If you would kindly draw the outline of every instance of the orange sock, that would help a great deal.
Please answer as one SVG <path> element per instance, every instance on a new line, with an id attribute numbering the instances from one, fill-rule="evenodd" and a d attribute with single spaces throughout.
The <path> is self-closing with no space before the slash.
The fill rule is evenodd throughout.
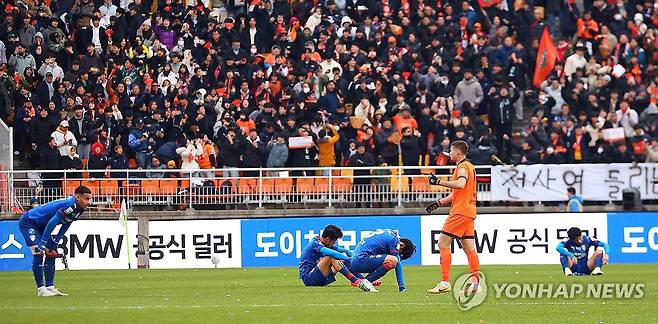
<path id="1" fill-rule="evenodd" d="M 441 267 L 442 279 L 440 280 L 448 282 L 450 281 L 451 253 L 450 247 L 446 248 L 441 248 L 440 251 L 440 259 Z"/>
<path id="2" fill-rule="evenodd" d="M 474 250 L 473 250 L 467 253 L 467 254 L 469 269 L 472 275 L 472 279 L 474 282 L 478 281 L 478 277 L 474 275 L 479 271 L 479 259 L 476 251 Z"/>

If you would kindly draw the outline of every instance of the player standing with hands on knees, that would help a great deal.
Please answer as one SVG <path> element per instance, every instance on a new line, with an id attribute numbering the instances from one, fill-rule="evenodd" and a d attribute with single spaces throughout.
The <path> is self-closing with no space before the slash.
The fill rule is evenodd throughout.
<path id="1" fill-rule="evenodd" d="M 476 200 L 477 196 L 475 167 L 465 158 L 468 151 L 468 144 L 460 139 L 451 144 L 449 154 L 451 161 L 456 162 L 456 168 L 450 181 L 441 181 L 435 174 L 430 175 L 429 185 L 438 185 L 452 189 L 452 193 L 426 207 L 426 212 L 431 213 L 442 206 L 450 206 L 449 215 L 444 224 L 439 240 L 440 258 L 442 278 L 440 283 L 427 292 L 431 293 L 439 293 L 451 291 L 450 277 L 451 257 L 451 244 L 453 239 L 460 239 L 462 247 L 467 256 L 472 283 L 469 292 L 479 291 L 479 259 L 475 248 L 474 221 L 476 214 Z"/>
<path id="2" fill-rule="evenodd" d="M 72 222 L 79 218 L 91 202 L 91 190 L 84 186 L 80 186 L 75 189 L 73 196 L 56 200 L 29 210 L 20 218 L 19 227 L 27 245 L 33 254 L 32 270 L 38 289 L 38 296 L 48 297 L 53 296 L 67 296 L 54 287 L 55 265 L 55 259 L 58 255 L 57 249 L 59 242 L 69 228 Z M 54 239 L 51 235 L 56 226 L 62 224 Z"/>

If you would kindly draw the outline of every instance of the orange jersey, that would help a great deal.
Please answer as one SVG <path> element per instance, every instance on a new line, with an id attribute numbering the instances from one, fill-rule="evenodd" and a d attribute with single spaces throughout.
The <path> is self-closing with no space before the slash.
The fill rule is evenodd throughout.
<path id="1" fill-rule="evenodd" d="M 465 178 L 467 182 L 464 188 L 460 189 L 453 189 L 452 196 L 452 203 L 449 214 L 451 216 L 458 215 L 472 218 L 476 218 L 476 201 L 477 197 L 476 182 L 476 175 L 474 165 L 466 160 L 463 160 L 458 163 L 452 177 L 453 181 L 461 178 Z"/>

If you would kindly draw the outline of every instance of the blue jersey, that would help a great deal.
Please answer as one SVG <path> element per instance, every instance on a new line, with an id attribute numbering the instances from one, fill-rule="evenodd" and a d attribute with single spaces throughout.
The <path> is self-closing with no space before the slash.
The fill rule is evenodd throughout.
<path id="1" fill-rule="evenodd" d="M 355 257 L 360 257 L 378 255 L 392 255 L 397 256 L 399 253 L 398 249 L 399 239 L 396 233 L 389 229 L 378 229 L 363 237 L 361 241 L 356 245 L 354 252 Z"/>
<path id="2" fill-rule="evenodd" d="M 314 269 L 320 259 L 325 256 L 330 256 L 335 259 L 341 259 L 346 260 L 349 258 L 339 253 L 344 252 L 348 254 L 350 252 L 335 245 L 327 247 L 320 242 L 320 237 L 316 235 L 305 247 L 302 251 L 299 267 L 300 277 L 301 278 L 307 273 Z"/>
<path id="3" fill-rule="evenodd" d="M 39 227 L 44 228 L 53 217 L 60 217 L 61 219 L 58 223 L 65 224 L 69 224 L 77 219 L 85 210 L 76 207 L 75 197 L 71 195 L 71 197 L 59 199 L 37 207 L 26 212 L 22 217 L 32 222 Z"/>
<path id="4" fill-rule="evenodd" d="M 590 247 L 594 246 L 596 248 L 600 246 L 604 248 L 606 253 L 608 252 L 607 244 L 604 243 L 595 239 L 593 239 L 588 236 L 583 234 L 582 237 L 582 244 L 578 245 L 573 241 L 569 239 L 565 240 L 559 244 L 557 249 L 560 254 L 565 255 L 569 257 L 575 257 L 578 261 L 578 263 L 586 263 L 588 259 L 588 254 Z"/>
<path id="5" fill-rule="evenodd" d="M 75 197 L 71 197 L 59 199 L 37 207 L 26 212 L 21 218 L 18 226 L 25 230 L 24 236 L 28 245 L 38 244 L 44 245 L 50 241 L 50 243 L 56 243 L 63 238 L 64 233 L 68 230 L 72 222 L 77 220 L 85 209 L 76 207 Z M 59 230 L 57 236 L 51 240 L 51 235 L 56 226 L 60 224 L 62 225 Z M 56 244 L 50 247 L 51 248 L 56 248 Z M 37 236 L 41 239 L 37 242 Z"/>

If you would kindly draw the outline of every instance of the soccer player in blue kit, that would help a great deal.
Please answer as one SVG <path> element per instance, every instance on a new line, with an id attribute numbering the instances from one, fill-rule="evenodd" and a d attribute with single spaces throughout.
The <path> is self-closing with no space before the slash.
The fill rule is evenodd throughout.
<path id="1" fill-rule="evenodd" d="M 609 246 L 604 242 L 591 238 L 587 235 L 583 235 L 581 230 L 577 227 L 572 227 L 567 232 L 568 239 L 559 243 L 556 249 L 560 254 L 560 262 L 565 276 L 578 275 L 602 275 L 601 267 L 608 262 L 608 258 Z M 596 247 L 593 255 L 588 260 L 588 253 L 591 246 Z"/>
<path id="2" fill-rule="evenodd" d="M 395 269 L 399 291 L 403 292 L 407 290 L 404 283 L 401 260 L 405 260 L 411 257 L 415 253 L 416 249 L 411 240 L 399 237 L 397 232 L 389 229 L 378 229 L 373 232 L 363 237 L 357 245 L 351 258 L 350 270 L 354 273 L 368 273 L 366 280 L 372 282 L 382 277 L 391 269 Z"/>
<path id="3" fill-rule="evenodd" d="M 338 239 L 344 237 L 340 228 L 334 225 L 327 225 L 321 235 L 314 238 L 306 245 L 302 252 L 299 268 L 300 275 L 299 276 L 305 286 L 325 286 L 334 282 L 336 273 L 339 272 L 354 284 L 365 291 L 377 292 L 371 282 L 351 273 L 345 263 L 349 262 L 350 251 L 335 244 Z"/>
<path id="4" fill-rule="evenodd" d="M 75 190 L 73 195 L 67 198 L 62 198 L 34 208 L 22 215 L 19 222 L 19 228 L 33 256 L 32 269 L 38 290 L 38 296 L 48 297 L 53 296 L 67 296 L 54 287 L 55 265 L 55 259 L 58 255 L 57 251 L 58 243 L 63 237 L 73 221 L 77 220 L 91 202 L 91 190 L 84 186 L 79 186 Z M 50 235 L 58 224 L 62 224 L 57 234 L 54 238 Z"/>

